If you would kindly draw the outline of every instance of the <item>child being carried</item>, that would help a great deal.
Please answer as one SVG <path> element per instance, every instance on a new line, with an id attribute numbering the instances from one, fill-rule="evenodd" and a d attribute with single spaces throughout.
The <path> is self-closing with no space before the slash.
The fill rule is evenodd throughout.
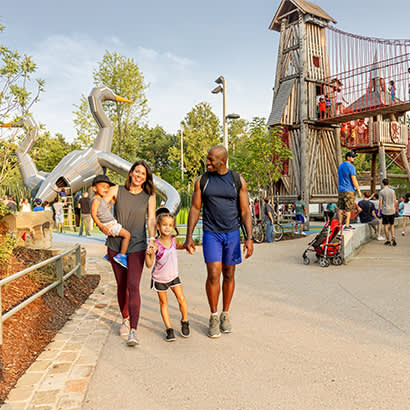
<path id="1" fill-rule="evenodd" d="M 92 187 L 95 193 L 95 197 L 92 202 L 91 213 L 93 219 L 100 230 L 104 231 L 104 227 L 109 229 L 108 235 L 113 236 L 118 236 L 122 237 L 120 253 L 114 256 L 113 260 L 117 263 L 126 268 L 128 268 L 127 257 L 127 251 L 131 236 L 129 232 L 122 227 L 114 217 L 111 211 L 111 207 L 104 198 L 108 193 L 110 187 L 116 185 L 109 180 L 109 178 L 105 175 L 97 175 L 92 182 Z M 103 257 L 109 261 L 107 254 Z"/>

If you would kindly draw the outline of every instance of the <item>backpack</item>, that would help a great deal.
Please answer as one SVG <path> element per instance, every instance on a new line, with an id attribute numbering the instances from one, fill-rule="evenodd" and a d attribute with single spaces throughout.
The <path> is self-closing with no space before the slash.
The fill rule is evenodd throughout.
<path id="1" fill-rule="evenodd" d="M 231 170 L 235 188 L 238 196 L 239 198 L 239 193 L 242 187 L 242 184 L 240 179 L 240 175 L 236 172 Z M 207 186 L 209 178 L 209 172 L 207 171 L 201 175 L 200 183 L 201 197 Z M 239 206 L 239 199 L 238 201 L 238 208 Z"/>

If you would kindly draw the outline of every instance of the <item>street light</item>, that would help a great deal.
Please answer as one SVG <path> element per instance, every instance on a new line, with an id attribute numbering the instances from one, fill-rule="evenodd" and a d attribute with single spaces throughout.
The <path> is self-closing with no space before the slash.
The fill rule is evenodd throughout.
<path id="1" fill-rule="evenodd" d="M 223 76 L 219 76 L 215 81 L 215 83 L 219 84 L 219 86 L 212 90 L 212 93 L 217 94 L 222 92 L 223 96 L 223 145 L 228 151 L 228 136 L 227 117 L 226 96 L 226 91 L 227 87 L 226 85 L 226 81 Z"/>

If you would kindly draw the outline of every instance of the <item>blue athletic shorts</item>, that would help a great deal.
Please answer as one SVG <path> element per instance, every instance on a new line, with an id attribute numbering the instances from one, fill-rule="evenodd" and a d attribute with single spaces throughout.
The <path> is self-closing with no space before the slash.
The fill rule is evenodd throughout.
<path id="1" fill-rule="evenodd" d="M 299 214 L 298 213 L 295 217 L 295 219 L 296 221 L 301 223 L 302 224 L 306 223 L 305 222 L 305 219 L 303 215 Z"/>
<path id="2" fill-rule="evenodd" d="M 226 233 L 215 233 L 207 231 L 203 231 L 203 251 L 205 263 L 216 262 L 222 262 L 223 265 L 235 265 L 241 263 L 240 232 L 238 229 L 237 231 Z"/>

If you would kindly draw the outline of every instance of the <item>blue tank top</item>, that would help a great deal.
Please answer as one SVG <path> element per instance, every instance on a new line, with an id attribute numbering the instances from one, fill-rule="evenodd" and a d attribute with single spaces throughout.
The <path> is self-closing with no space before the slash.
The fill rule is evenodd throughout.
<path id="1" fill-rule="evenodd" d="M 203 230 L 218 233 L 228 233 L 238 230 L 240 226 L 240 222 L 238 207 L 238 196 L 231 171 L 228 171 L 228 173 L 221 175 L 216 172 L 209 173 L 209 177 L 202 193 L 203 211 Z"/>

